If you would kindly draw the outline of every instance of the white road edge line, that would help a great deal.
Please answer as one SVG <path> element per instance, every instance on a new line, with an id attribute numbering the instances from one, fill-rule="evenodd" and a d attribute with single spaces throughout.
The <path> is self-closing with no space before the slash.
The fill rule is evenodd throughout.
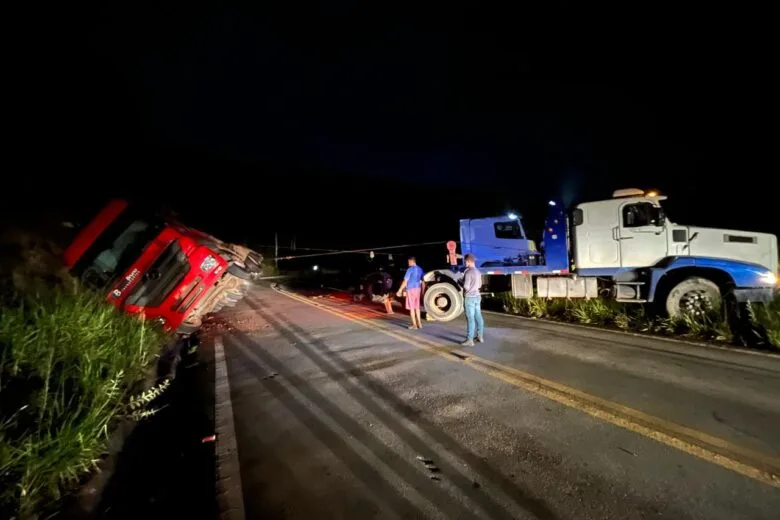
<path id="1" fill-rule="evenodd" d="M 217 495 L 220 520 L 245 520 L 245 512 L 236 437 L 235 433 L 232 402 L 230 395 L 230 388 L 223 344 L 221 336 L 217 336 L 214 341 L 215 363 L 215 417 L 216 437 Z"/>

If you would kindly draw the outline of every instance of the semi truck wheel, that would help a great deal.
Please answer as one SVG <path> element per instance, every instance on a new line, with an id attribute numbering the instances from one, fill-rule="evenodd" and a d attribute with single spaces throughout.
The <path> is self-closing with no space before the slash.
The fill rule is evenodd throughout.
<path id="1" fill-rule="evenodd" d="M 249 281 L 253 279 L 252 273 L 239 266 L 236 264 L 230 264 L 227 270 L 228 273 L 242 280 Z"/>
<path id="2" fill-rule="evenodd" d="M 453 285 L 449 283 L 438 283 L 426 289 L 424 300 L 424 306 L 428 317 L 436 321 L 446 322 L 455 319 L 463 312 L 464 306 L 463 298 L 461 292 Z"/>
<path id="3" fill-rule="evenodd" d="M 666 311 L 670 317 L 674 317 L 685 314 L 689 314 L 695 316 L 702 316 L 712 310 L 718 310 L 721 306 L 722 299 L 719 287 L 712 281 L 705 278 L 697 277 L 691 277 L 682 281 L 672 288 L 667 297 L 666 302 Z"/>

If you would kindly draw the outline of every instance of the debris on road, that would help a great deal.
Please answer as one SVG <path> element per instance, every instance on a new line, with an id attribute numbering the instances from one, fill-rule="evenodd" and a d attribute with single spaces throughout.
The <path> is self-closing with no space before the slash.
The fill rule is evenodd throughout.
<path id="1" fill-rule="evenodd" d="M 637 457 L 637 454 L 633 452 L 622 447 L 618 446 L 617 448 L 622 451 L 626 453 L 635 457 Z"/>

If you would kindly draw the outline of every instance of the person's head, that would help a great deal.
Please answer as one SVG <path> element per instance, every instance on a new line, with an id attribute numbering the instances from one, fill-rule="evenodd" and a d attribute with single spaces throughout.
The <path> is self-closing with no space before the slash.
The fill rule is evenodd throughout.
<path id="1" fill-rule="evenodd" d="M 474 267 L 475 265 L 475 258 L 473 254 L 469 253 L 465 255 L 464 260 L 466 266 L 469 267 Z"/>
<path id="2" fill-rule="evenodd" d="M 408 259 L 408 266 L 411 266 L 409 267 L 416 265 L 416 259 L 414 256 L 410 256 Z"/>

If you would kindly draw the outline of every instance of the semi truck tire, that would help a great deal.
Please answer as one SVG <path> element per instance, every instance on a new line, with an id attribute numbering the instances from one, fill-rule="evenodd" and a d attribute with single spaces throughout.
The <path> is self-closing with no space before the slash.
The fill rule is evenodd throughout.
<path id="1" fill-rule="evenodd" d="M 231 264 L 227 270 L 228 273 L 242 280 L 249 281 L 253 279 L 252 273 L 239 266 L 235 264 Z"/>
<path id="2" fill-rule="evenodd" d="M 720 290 L 717 284 L 709 279 L 698 277 L 689 277 L 679 283 L 671 289 L 666 299 L 666 309 L 667 313 L 671 318 L 685 314 L 698 315 L 702 315 L 711 310 L 716 310 L 720 309 L 722 302 L 722 298 Z"/>
<path id="3" fill-rule="evenodd" d="M 450 283 L 442 282 L 431 286 L 426 289 L 424 300 L 424 306 L 428 318 L 437 321 L 445 322 L 453 320 L 462 314 L 464 307 L 463 297 L 460 290 Z"/>
<path id="4" fill-rule="evenodd" d="M 389 277 L 392 285 L 392 279 L 389 274 L 383 274 L 383 271 L 370 274 L 363 279 L 362 283 L 365 300 L 369 302 L 373 301 L 375 295 L 378 296 L 383 296 L 385 293 L 385 285 Z"/>

